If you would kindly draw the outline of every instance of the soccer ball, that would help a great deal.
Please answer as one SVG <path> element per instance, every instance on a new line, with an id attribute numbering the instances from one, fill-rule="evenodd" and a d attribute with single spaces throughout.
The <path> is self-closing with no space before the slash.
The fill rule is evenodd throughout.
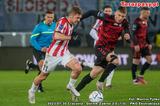
<path id="1" fill-rule="evenodd" d="M 103 101 L 103 94 L 99 91 L 93 91 L 89 96 L 89 101 L 92 102 L 98 102 L 96 103 L 101 102 Z"/>

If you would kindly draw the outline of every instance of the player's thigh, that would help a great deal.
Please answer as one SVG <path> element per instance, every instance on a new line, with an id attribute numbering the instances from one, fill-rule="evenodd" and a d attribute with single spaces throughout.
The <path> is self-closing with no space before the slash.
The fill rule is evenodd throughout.
<path id="1" fill-rule="evenodd" d="M 45 59 L 45 53 L 37 50 L 33 48 L 33 54 L 38 64 L 39 62 L 40 61 Z"/>
<path id="2" fill-rule="evenodd" d="M 140 59 L 138 58 L 133 58 L 132 63 L 137 65 L 140 64 Z"/>
<path id="3" fill-rule="evenodd" d="M 108 61 L 110 63 L 117 65 L 119 65 L 119 61 L 118 57 L 114 52 L 113 50 L 112 52 L 108 53 L 106 57 L 106 61 Z"/>
<path id="4" fill-rule="evenodd" d="M 91 71 L 90 74 L 90 75 L 93 79 L 97 77 L 98 75 L 104 71 L 104 70 L 105 69 L 100 66 L 94 66 Z"/>
<path id="5" fill-rule="evenodd" d="M 106 60 L 106 52 L 102 49 L 104 48 L 100 48 L 96 46 L 95 49 L 95 54 L 97 58 L 96 58 L 94 66 L 99 66 L 103 68 L 105 68 L 108 63 Z"/>
<path id="6" fill-rule="evenodd" d="M 62 65 L 64 65 L 64 66 L 69 68 L 73 70 L 82 70 L 82 68 L 78 60 L 68 51 L 68 53 L 67 51 L 63 57 L 62 61 Z"/>
<path id="7" fill-rule="evenodd" d="M 74 58 L 66 64 L 67 67 L 73 70 L 77 70 L 81 71 L 82 69 L 82 68 L 79 62 L 76 58 Z"/>
<path id="8" fill-rule="evenodd" d="M 134 64 L 139 64 L 140 63 L 141 51 L 137 52 L 136 52 L 134 48 L 132 48 L 132 59 L 133 57 L 132 62 Z"/>
<path id="9" fill-rule="evenodd" d="M 62 57 L 57 57 L 51 56 L 48 54 L 46 54 L 46 55 L 43 66 L 42 67 L 42 72 L 47 73 L 48 73 L 55 70 L 56 66 L 62 61 Z"/>

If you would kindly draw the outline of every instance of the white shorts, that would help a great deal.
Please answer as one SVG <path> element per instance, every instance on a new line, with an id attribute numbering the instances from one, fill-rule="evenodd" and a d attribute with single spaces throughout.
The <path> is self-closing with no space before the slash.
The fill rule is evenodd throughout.
<path id="1" fill-rule="evenodd" d="M 99 38 L 98 39 L 97 31 L 96 30 L 92 28 L 90 32 L 90 36 L 94 39 L 94 44 L 95 46 L 96 42 Z"/>
<path id="2" fill-rule="evenodd" d="M 56 67 L 59 63 L 65 67 L 67 63 L 71 61 L 71 60 L 75 58 L 69 51 L 66 51 L 64 55 L 62 56 L 52 56 L 47 53 L 46 54 L 43 66 L 42 67 L 42 72 L 47 73 L 48 73 L 55 70 Z"/>

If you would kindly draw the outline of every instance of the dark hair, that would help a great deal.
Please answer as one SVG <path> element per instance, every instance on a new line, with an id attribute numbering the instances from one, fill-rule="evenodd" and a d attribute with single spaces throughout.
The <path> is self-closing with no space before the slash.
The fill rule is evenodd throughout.
<path id="1" fill-rule="evenodd" d="M 77 6 L 74 6 L 69 10 L 68 14 L 73 14 L 71 13 L 76 14 L 82 14 L 81 8 Z"/>
<path id="2" fill-rule="evenodd" d="M 119 6 L 121 7 L 118 8 L 118 12 L 119 11 L 122 13 L 126 14 L 127 12 L 126 7 Z"/>
<path id="3" fill-rule="evenodd" d="M 113 8 L 109 5 L 105 5 L 105 7 L 104 5 L 102 9 L 104 10 L 106 8 Z"/>
<path id="4" fill-rule="evenodd" d="M 143 7 L 142 6 L 141 11 L 144 10 L 151 10 L 147 7 Z"/>
<path id="5" fill-rule="evenodd" d="M 44 13 L 46 14 L 53 14 L 54 12 L 50 10 L 49 10 Z"/>

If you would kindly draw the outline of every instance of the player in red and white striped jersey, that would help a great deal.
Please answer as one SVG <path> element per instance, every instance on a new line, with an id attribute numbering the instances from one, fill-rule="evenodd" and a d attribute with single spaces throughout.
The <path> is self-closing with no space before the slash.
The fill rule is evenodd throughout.
<path id="1" fill-rule="evenodd" d="M 73 7 L 70 11 L 68 17 L 64 17 L 60 18 L 58 22 L 57 21 L 56 29 L 55 29 L 53 41 L 47 51 L 44 63 L 42 67 L 41 74 L 35 78 L 31 87 L 28 92 L 29 102 L 31 103 L 35 103 L 35 92 L 37 89 L 37 88 L 41 81 L 45 80 L 51 71 L 53 71 L 59 63 L 60 63 L 66 67 L 70 68 L 72 70 L 69 83 L 68 82 L 67 89 L 71 91 L 71 93 L 75 96 L 80 96 L 79 91 L 78 93 L 74 86 L 77 80 L 77 79 L 81 72 L 82 68 L 78 60 L 69 52 L 68 48 L 68 44 L 71 39 L 71 37 L 73 30 L 73 25 L 79 22 L 82 15 L 81 9 L 78 7 Z"/>
<path id="2" fill-rule="evenodd" d="M 54 39 L 49 48 L 47 52 L 48 52 L 49 55 L 54 56 L 63 56 L 66 51 L 68 50 L 68 46 L 69 40 L 55 39 Z M 57 25 L 55 31 L 57 33 L 63 34 L 67 37 L 70 37 L 73 31 L 73 25 L 72 25 L 67 21 L 69 20 L 65 17 L 62 17 L 57 23 Z"/>

